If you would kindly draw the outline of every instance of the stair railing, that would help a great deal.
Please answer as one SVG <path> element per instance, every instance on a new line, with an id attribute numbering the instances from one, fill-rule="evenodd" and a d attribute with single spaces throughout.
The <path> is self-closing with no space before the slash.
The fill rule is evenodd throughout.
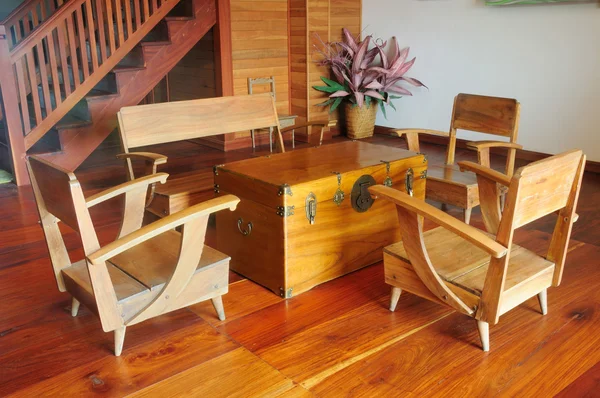
<path id="1" fill-rule="evenodd" d="M 67 0 L 50 16 L 12 46 L 16 37 L 15 29 L 23 28 L 24 15 L 31 15 L 32 11 L 27 12 L 17 10 L 10 19 L 11 26 L 0 25 L 0 86 L 4 100 L 5 119 L 8 125 L 11 141 L 24 136 L 24 147 L 27 151 L 48 131 L 137 45 L 141 40 L 181 0 Z"/>
<path id="2" fill-rule="evenodd" d="M 70 0 L 30 0 L 24 2 L 7 16 L 0 24 L 5 27 L 9 42 L 9 48 L 12 48 L 24 39 L 42 23 L 48 19 L 57 9 Z"/>

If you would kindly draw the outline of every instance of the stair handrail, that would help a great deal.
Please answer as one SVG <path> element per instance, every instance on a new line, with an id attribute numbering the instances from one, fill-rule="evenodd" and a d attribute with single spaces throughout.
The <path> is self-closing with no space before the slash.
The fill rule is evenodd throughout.
<path id="1" fill-rule="evenodd" d="M 24 39 L 11 50 L 11 61 L 14 62 L 18 59 L 25 53 L 33 47 L 32 42 L 36 44 L 40 40 L 40 36 L 44 37 L 48 30 L 51 30 L 56 27 L 56 21 L 62 22 L 65 18 L 64 14 L 67 14 L 74 11 L 89 0 L 71 0 L 67 5 L 61 7 L 60 11 L 54 13 L 47 19 L 39 25 L 36 28 L 31 34 Z"/>
<path id="2" fill-rule="evenodd" d="M 6 28 L 7 33 L 11 39 L 10 43 L 12 48 L 18 44 L 18 43 L 33 32 L 67 2 L 72 0 L 57 0 L 56 6 L 53 0 L 27 0 L 14 9 L 14 10 L 1 21 L 0 24 Z M 23 19 L 31 12 L 33 18 L 35 10 L 35 16 L 39 17 L 39 22 L 29 18 L 27 22 Z M 25 36 L 21 37 L 20 21 L 24 21 Z M 33 26 L 33 29 L 29 30 L 28 22 L 32 22 Z M 37 15 L 37 7 L 40 6 L 41 15 Z M 12 35 L 14 34 L 14 41 Z M 48 6 L 46 10 L 46 5 Z"/>

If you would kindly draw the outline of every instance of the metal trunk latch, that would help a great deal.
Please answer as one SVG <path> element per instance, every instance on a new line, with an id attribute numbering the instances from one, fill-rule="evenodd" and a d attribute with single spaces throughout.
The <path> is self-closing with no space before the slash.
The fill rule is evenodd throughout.
<path id="1" fill-rule="evenodd" d="M 408 195 L 413 196 L 413 187 L 414 173 L 412 169 L 413 168 L 408 168 L 406 174 L 405 184 L 406 192 Z"/>
<path id="2" fill-rule="evenodd" d="M 345 194 L 344 193 L 341 189 L 341 183 L 342 177 L 340 173 L 335 171 L 331 172 L 337 175 L 338 187 L 334 195 L 333 200 L 339 207 L 345 198 Z"/>
<path id="3" fill-rule="evenodd" d="M 305 206 L 306 216 L 308 220 L 311 225 L 315 224 L 315 220 L 317 207 L 317 200 L 316 195 L 312 192 L 310 192 L 307 196 L 305 202 Z"/>
<path id="4" fill-rule="evenodd" d="M 380 162 L 385 164 L 386 166 L 386 177 L 384 180 L 383 185 L 390 187 L 393 185 L 393 182 L 389 174 L 390 174 L 390 167 L 391 169 L 390 163 L 389 161 L 381 160 L 380 161 Z"/>
<path id="5" fill-rule="evenodd" d="M 368 188 L 371 186 L 376 185 L 375 179 L 370 175 L 364 175 L 359 177 L 353 186 L 351 194 L 351 204 L 355 211 L 360 212 L 365 212 L 372 206 L 374 201 L 370 194 Z"/>

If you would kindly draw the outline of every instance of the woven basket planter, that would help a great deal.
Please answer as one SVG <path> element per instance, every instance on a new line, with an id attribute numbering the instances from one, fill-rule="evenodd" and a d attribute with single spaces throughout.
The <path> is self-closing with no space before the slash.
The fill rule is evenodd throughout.
<path id="1" fill-rule="evenodd" d="M 377 111 L 377 107 L 376 104 L 372 104 L 368 107 L 364 105 L 360 107 L 347 103 L 345 106 L 345 115 L 347 136 L 352 139 L 360 139 L 373 136 Z"/>

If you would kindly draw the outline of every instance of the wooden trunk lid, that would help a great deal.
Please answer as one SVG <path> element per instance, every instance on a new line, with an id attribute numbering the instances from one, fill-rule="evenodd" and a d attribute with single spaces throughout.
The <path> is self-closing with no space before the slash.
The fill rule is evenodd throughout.
<path id="1" fill-rule="evenodd" d="M 305 207 L 307 195 L 313 192 L 318 203 L 332 200 L 338 188 L 345 193 L 345 200 L 349 200 L 353 185 L 360 176 L 367 174 L 373 176 L 377 184 L 382 184 L 388 175 L 396 186 L 406 175 L 406 160 L 413 164 L 414 179 L 418 179 L 427 166 L 424 155 L 398 148 L 372 144 L 358 141 L 347 141 L 339 143 L 235 162 L 215 167 L 215 180 L 216 188 L 270 207 L 293 207 L 298 212 Z M 389 172 L 385 162 L 390 162 Z M 338 180 L 338 173 L 342 180 Z"/>

